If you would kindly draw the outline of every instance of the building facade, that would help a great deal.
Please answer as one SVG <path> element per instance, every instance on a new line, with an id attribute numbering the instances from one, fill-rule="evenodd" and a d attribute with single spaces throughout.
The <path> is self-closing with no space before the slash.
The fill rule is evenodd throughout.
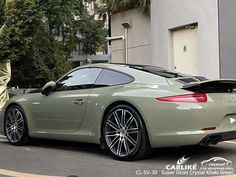
<path id="1" fill-rule="evenodd" d="M 114 14 L 111 17 L 111 36 L 114 37 L 118 36 L 122 36 L 125 38 L 120 38 L 112 41 L 111 46 L 111 62 L 116 63 L 124 63 L 126 56 L 125 48 L 126 48 L 125 44 L 127 39 L 127 53 L 128 63 L 150 64 L 152 60 L 151 59 L 151 25 L 150 16 L 142 13 L 137 9 L 134 9 Z M 131 26 L 127 30 L 127 37 L 125 37 L 125 30 L 124 24 L 127 23 Z"/>
<path id="2" fill-rule="evenodd" d="M 211 79 L 226 78 L 231 78 L 236 79 L 236 29 L 236 0 L 151 0 L 151 16 L 146 16 L 135 9 L 112 15 L 112 36 L 116 36 L 125 35 L 125 31 L 121 24 L 125 21 L 131 22 L 131 27 L 128 31 L 128 63 L 149 64 L 160 66 L 172 70 L 188 74 L 204 76 Z M 125 54 L 125 50 L 124 41 L 120 40 L 112 41 L 112 62 L 124 62 Z"/>
<path id="3" fill-rule="evenodd" d="M 218 1 L 216 0 L 153 0 L 151 6 L 151 17 L 152 39 L 152 63 L 159 66 L 188 74 L 205 76 L 209 78 L 215 79 L 220 77 L 219 47 L 219 31 L 218 8 Z"/>
<path id="4" fill-rule="evenodd" d="M 173 0 L 152 0 L 151 10 L 152 46 L 152 54 L 153 64 L 174 70 L 196 75 L 202 75 L 212 79 L 225 78 L 229 78 L 236 79 L 236 58 L 236 30 L 236 1 L 234 0 Z"/>

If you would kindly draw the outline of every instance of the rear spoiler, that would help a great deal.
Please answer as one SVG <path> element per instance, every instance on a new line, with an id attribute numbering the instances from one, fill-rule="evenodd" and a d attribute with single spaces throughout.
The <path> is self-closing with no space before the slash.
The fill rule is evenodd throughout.
<path id="1" fill-rule="evenodd" d="M 219 80 L 210 80 L 199 82 L 194 82 L 186 84 L 181 88 L 183 89 L 197 92 L 212 93 L 216 93 L 221 92 L 219 93 L 226 92 L 233 92 L 233 88 L 234 90 L 236 87 L 236 80 L 230 79 L 221 79 Z"/>

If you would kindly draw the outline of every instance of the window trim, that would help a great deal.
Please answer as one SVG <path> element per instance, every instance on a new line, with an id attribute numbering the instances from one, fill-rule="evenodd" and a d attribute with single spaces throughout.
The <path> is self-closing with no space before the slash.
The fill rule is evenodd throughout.
<path id="1" fill-rule="evenodd" d="M 95 68 L 96 69 L 100 69 L 102 70 L 99 74 L 94 83 L 95 84 L 91 84 L 91 88 L 79 89 L 75 89 L 78 90 L 93 89 L 105 87 L 111 87 L 118 86 L 122 85 L 129 84 L 135 81 L 135 77 L 133 77 L 133 76 L 129 74 L 115 69 L 103 67 L 93 66 L 95 67 L 91 66 L 88 66 L 90 67 L 76 68 L 74 69 L 65 74 L 56 81 L 56 84 L 58 84 L 58 82 L 66 76 L 72 73 L 73 72 L 83 69 L 91 69 Z M 112 85 L 102 86 L 96 85 L 96 83 L 99 77 L 103 71 L 104 70 L 108 70 L 122 74 L 127 76 L 131 78 L 131 81 L 126 83 Z M 70 91 L 74 91 L 72 90 L 64 90 L 58 91 L 54 90 L 51 92 L 55 92 Z"/>

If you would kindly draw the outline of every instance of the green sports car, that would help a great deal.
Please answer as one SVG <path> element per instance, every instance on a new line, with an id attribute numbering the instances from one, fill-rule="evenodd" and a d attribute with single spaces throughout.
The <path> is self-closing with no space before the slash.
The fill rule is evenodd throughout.
<path id="1" fill-rule="evenodd" d="M 96 143 L 107 149 L 114 157 L 120 160 L 132 160 L 140 158 L 146 155 L 150 152 L 152 148 L 191 145 L 199 144 L 206 145 L 214 145 L 221 141 L 228 140 L 236 138 L 236 94 L 234 93 L 236 86 L 236 80 L 208 80 L 202 77 L 190 76 L 168 71 L 162 68 L 151 66 L 116 64 L 95 64 L 77 68 L 66 74 L 56 82 L 48 82 L 38 93 L 37 91 L 24 95 L 12 97 L 6 104 L 2 110 L 0 122 L 0 132 L 5 135 L 10 143 L 14 145 L 21 145 L 26 144 L 30 137 L 35 138 L 42 138 L 92 143 Z"/>

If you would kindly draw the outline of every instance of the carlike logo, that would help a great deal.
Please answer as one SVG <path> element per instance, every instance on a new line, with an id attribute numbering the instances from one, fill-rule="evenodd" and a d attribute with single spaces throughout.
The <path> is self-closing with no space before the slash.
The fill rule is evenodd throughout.
<path id="1" fill-rule="evenodd" d="M 184 156 L 177 161 L 177 165 L 182 165 L 187 162 L 190 158 L 185 158 L 185 156 Z"/>
<path id="2" fill-rule="evenodd" d="M 181 170 L 179 171 L 183 170 L 181 171 L 190 170 L 196 170 L 197 168 L 197 164 L 193 164 L 189 165 L 191 164 L 186 165 L 187 161 L 191 158 L 185 158 L 185 156 L 184 156 L 178 160 L 176 165 L 167 165 L 166 168 L 168 170 Z"/>
<path id="3" fill-rule="evenodd" d="M 188 176 L 194 174 L 196 174 L 197 169 L 197 165 L 196 163 L 192 164 L 187 163 L 190 158 L 190 157 L 188 158 L 184 156 L 183 157 L 178 159 L 175 165 L 166 165 L 166 168 L 160 172 L 162 173 L 160 174 L 169 176 L 172 175 L 184 175 Z"/>

